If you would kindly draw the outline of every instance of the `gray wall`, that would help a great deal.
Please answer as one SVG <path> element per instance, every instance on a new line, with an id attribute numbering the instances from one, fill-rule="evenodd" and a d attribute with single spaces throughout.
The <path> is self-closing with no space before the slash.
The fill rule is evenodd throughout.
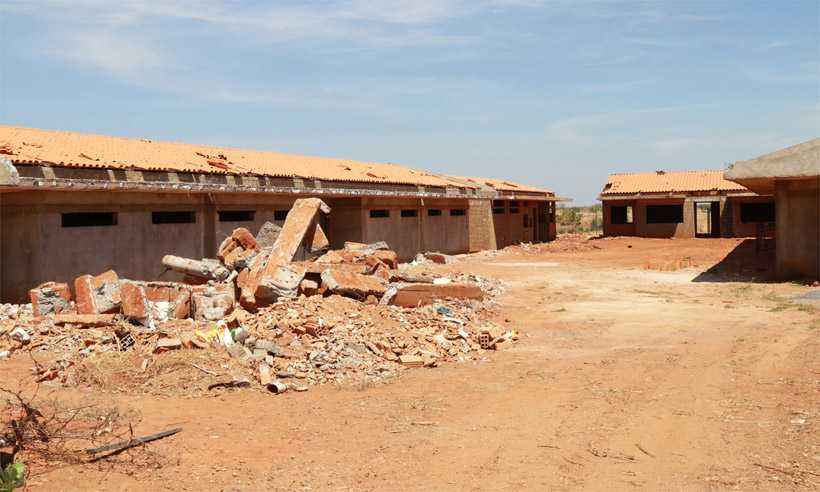
<path id="1" fill-rule="evenodd" d="M 820 178 L 816 179 L 777 181 L 776 186 L 777 228 L 777 276 L 782 279 L 797 278 L 820 278 Z"/>
<path id="2" fill-rule="evenodd" d="M 177 280 L 176 274 L 162 272 L 161 257 L 168 254 L 197 258 L 215 256 L 218 244 L 236 227 L 247 227 L 254 235 L 266 220 L 274 221 L 274 210 L 289 210 L 297 197 L 290 195 L 249 195 L 229 194 L 215 195 L 172 193 L 27 191 L 0 194 L 0 298 L 5 302 L 27 301 L 27 290 L 46 281 L 68 282 L 71 286 L 75 278 L 85 273 L 97 274 L 109 269 L 115 269 L 121 277 L 139 280 Z M 362 199 L 326 198 L 332 210 L 329 218 L 323 220 L 333 247 L 341 247 L 344 241 L 387 241 L 404 260 L 425 249 L 451 253 L 467 252 L 468 248 L 467 216 L 449 217 L 449 208 L 467 208 L 467 199 L 426 200 L 423 208 L 418 199 L 376 199 L 366 202 Z M 67 212 L 117 212 L 118 223 L 114 226 L 62 227 L 62 214 Z M 155 211 L 194 211 L 197 221 L 192 224 L 153 224 L 151 214 Z M 254 220 L 249 222 L 218 222 L 218 210 L 255 210 Z M 390 220 L 369 218 L 369 208 L 390 208 Z M 418 208 L 418 218 L 400 218 L 400 209 Z M 426 217 L 426 208 L 442 208 L 441 218 Z"/>

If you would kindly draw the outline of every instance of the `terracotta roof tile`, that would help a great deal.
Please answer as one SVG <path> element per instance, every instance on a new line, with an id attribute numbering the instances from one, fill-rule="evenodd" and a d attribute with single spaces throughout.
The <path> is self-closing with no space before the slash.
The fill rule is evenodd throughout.
<path id="1" fill-rule="evenodd" d="M 671 172 L 657 171 L 659 172 L 641 173 L 611 174 L 602 192 L 601 196 L 647 193 L 680 193 L 716 191 L 721 192 L 743 192 L 749 190 L 738 184 L 724 179 L 723 171 L 699 171 Z"/>
<path id="2" fill-rule="evenodd" d="M 489 187 L 499 191 L 504 191 L 528 193 L 538 193 L 551 195 L 555 194 L 550 190 L 531 186 L 510 181 L 491 178 L 477 177 L 462 177 L 455 176 L 451 177 L 458 183 L 465 182 L 472 185 L 488 186 Z"/>
<path id="3" fill-rule="evenodd" d="M 55 131 L 0 125 L 0 154 L 15 163 L 49 163 L 56 166 L 94 168 L 105 168 L 227 174 L 241 174 L 280 177 L 295 177 L 335 181 L 416 185 L 442 187 L 456 184 L 430 173 L 394 164 L 363 162 L 331 158 L 294 155 L 270 151 L 259 151 L 106 136 L 63 131 Z M 465 189 L 475 186 L 460 185 Z"/>

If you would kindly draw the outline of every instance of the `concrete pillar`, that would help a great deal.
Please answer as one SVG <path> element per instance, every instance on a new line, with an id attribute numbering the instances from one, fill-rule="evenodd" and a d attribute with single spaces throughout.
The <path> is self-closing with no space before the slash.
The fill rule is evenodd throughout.
<path id="1" fill-rule="evenodd" d="M 203 247 L 202 245 L 203 256 L 207 258 L 215 258 L 217 254 L 216 233 L 216 219 L 217 213 L 215 200 L 211 194 L 205 194 L 203 202 Z"/>
<path id="2" fill-rule="evenodd" d="M 3 211 L 2 209 L 3 195 L 4 194 L 0 193 L 0 301 L 4 300 L 3 291 L 3 287 L 5 283 L 5 280 L 3 276 L 3 257 L 4 259 L 3 251 L 5 242 L 3 239 Z"/>
<path id="3" fill-rule="evenodd" d="M 468 201 L 468 233 L 469 251 L 472 252 L 484 250 L 492 250 L 497 249 L 497 243 L 493 221 L 492 206 L 492 200 L 488 199 L 477 199 Z"/>

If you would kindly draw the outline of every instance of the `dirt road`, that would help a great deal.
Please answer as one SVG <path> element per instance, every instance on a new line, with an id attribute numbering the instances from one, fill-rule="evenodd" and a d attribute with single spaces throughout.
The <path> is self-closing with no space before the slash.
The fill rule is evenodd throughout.
<path id="1" fill-rule="evenodd" d="M 163 467 L 155 469 L 140 466 L 128 473 L 102 465 L 65 468 L 31 478 L 32 489 L 322 490 L 632 490 L 810 489 L 820 487 L 820 315 L 813 307 L 794 304 L 789 299 L 809 286 L 747 282 L 704 282 L 701 274 L 738 246 L 735 240 L 652 241 L 620 239 L 601 241 L 581 251 L 554 249 L 535 252 L 511 251 L 492 257 L 477 256 L 445 268 L 494 276 L 507 282 L 500 322 L 521 331 L 521 340 L 507 349 L 489 353 L 482 362 L 414 370 L 388 385 L 354 388 L 320 387 L 304 393 L 269 396 L 240 391 L 199 398 L 116 397 L 119 405 L 142 412 L 138 433 L 179 425 L 183 433 L 151 445 Z M 643 269 L 647 261 L 673 261 L 682 256 L 691 257 L 698 267 L 670 272 Z M 82 397 L 102 401 L 106 396 L 89 394 Z"/>

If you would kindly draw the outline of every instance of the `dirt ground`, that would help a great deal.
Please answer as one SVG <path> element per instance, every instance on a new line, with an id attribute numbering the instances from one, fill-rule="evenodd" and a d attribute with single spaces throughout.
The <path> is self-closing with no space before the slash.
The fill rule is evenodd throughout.
<path id="1" fill-rule="evenodd" d="M 129 469 L 101 464 L 65 467 L 30 477 L 30 490 L 564 490 L 816 490 L 820 485 L 820 306 L 792 303 L 792 297 L 812 289 L 807 285 L 767 282 L 766 261 L 754 262 L 753 244 L 732 239 L 666 240 L 623 238 L 572 243 L 568 239 L 527 251 L 519 247 L 493 255 L 476 255 L 442 268 L 496 277 L 508 283 L 498 322 L 521 332 L 521 340 L 476 362 L 409 371 L 389 384 L 366 387 L 316 387 L 307 392 L 268 396 L 237 389 L 210 397 L 172 398 L 72 393 L 86 401 L 112 401 L 142 413 L 135 434 L 146 434 L 174 426 L 184 427 L 180 434 L 148 445 L 160 467 L 138 465 Z M 2 369 L 10 378 L 22 376 L 29 368 L 25 360 L 14 360 Z M 684 258 L 691 267 L 675 270 Z M 70 398 L 71 390 L 54 390 Z"/>

